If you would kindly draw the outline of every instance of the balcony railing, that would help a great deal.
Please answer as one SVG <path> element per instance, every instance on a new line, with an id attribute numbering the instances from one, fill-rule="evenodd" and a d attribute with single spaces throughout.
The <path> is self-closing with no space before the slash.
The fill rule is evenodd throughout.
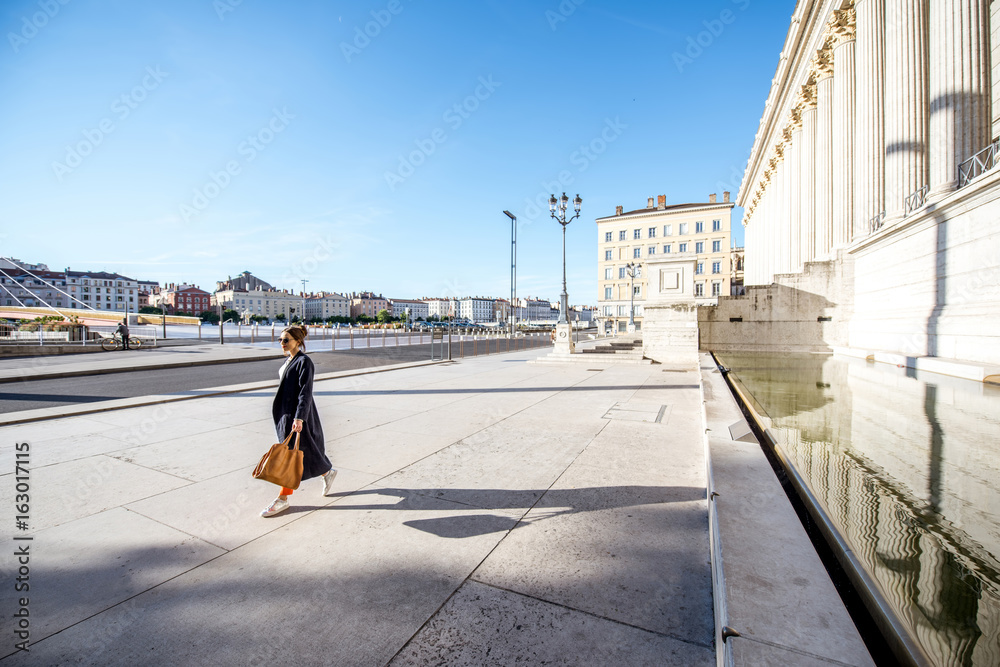
<path id="1" fill-rule="evenodd" d="M 884 210 L 872 217 L 867 223 L 869 235 L 873 234 L 882 228 L 886 215 Z"/>
<path id="2" fill-rule="evenodd" d="M 998 147 L 998 142 L 995 141 L 959 165 L 959 188 L 963 187 L 971 182 L 980 176 L 994 168 L 1000 161 L 1000 147 Z"/>
<path id="3" fill-rule="evenodd" d="M 929 190 L 929 185 L 925 185 L 906 197 L 904 204 L 904 217 L 917 210 L 923 206 L 926 203 Z"/>

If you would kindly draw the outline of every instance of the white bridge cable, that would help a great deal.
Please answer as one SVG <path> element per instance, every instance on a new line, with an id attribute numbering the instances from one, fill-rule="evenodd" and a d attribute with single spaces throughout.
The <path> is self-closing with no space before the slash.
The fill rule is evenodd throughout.
<path id="1" fill-rule="evenodd" d="M 66 292 L 58 288 L 58 287 L 42 278 L 33 274 L 28 270 L 21 267 L 24 272 L 30 276 L 42 282 L 87 308 L 91 310 L 96 310 L 86 303 Z M 1 258 L 13 262 L 11 258 Z M 46 302 L 41 297 L 37 297 L 44 302 Z M 46 301 L 47 307 L 49 305 Z M 5 272 L 4 275 L 8 275 Z"/>
<path id="2" fill-rule="evenodd" d="M 29 290 L 25 290 L 32 294 L 32 297 L 40 301 L 48 308 L 52 310 L 61 317 L 65 318 L 66 316 L 46 301 L 40 296 L 36 295 Z M 15 285 L 18 284 L 16 280 L 2 269 L 0 269 L 0 273 L 1 273 L 12 281 Z M 28 308 L 23 303 L 22 302 L 22 307 Z M 21 304 L 20 300 L 17 301 Z M 9 288 L 7 291 L 10 292 Z"/>
<path id="3" fill-rule="evenodd" d="M 2 283 L 0 283 L 0 287 L 3 287 L 14 299 L 18 303 L 20 307 L 24 307 L 27 308 L 13 292 Z"/>

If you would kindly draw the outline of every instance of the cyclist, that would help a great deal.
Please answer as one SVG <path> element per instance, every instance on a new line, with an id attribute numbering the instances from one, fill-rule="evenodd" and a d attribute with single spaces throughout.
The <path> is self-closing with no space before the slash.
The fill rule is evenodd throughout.
<path id="1" fill-rule="evenodd" d="M 123 318 L 118 325 L 117 331 L 121 336 L 124 350 L 129 350 L 129 330 L 125 319 Z"/>

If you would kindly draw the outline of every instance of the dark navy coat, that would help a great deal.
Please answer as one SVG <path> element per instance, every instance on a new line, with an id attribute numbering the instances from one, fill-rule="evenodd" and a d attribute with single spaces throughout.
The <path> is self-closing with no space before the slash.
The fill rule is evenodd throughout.
<path id="1" fill-rule="evenodd" d="M 319 476 L 330 470 L 332 465 L 325 452 L 325 440 L 317 409 L 313 400 L 314 364 L 307 355 L 299 351 L 286 368 L 273 402 L 272 411 L 278 441 L 283 441 L 291 431 L 294 419 L 302 419 L 303 427 L 300 438 L 300 448 L 303 452 L 303 480 Z M 295 435 L 290 442 L 289 447 L 294 447 Z"/>

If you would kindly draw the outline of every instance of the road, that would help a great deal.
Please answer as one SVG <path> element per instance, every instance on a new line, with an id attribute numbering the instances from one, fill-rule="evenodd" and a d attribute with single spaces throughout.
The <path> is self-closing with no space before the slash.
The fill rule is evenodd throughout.
<path id="1" fill-rule="evenodd" d="M 136 371 L 65 378 L 30 380 L 20 382 L 0 384 L 0 413 L 4 413 L 157 394 L 161 394 L 275 379 L 283 361 L 278 359 L 169 369 Z M 309 352 L 318 373 L 324 373 L 410 362 L 430 360 L 431 345 L 410 346 L 318 352 Z M 467 341 L 460 351 L 456 344 L 452 346 L 453 357 L 472 356 L 473 346 Z M 479 341 L 474 350 L 480 354 L 485 354 L 485 341 Z M 494 340 L 492 350 L 496 349 Z"/>

